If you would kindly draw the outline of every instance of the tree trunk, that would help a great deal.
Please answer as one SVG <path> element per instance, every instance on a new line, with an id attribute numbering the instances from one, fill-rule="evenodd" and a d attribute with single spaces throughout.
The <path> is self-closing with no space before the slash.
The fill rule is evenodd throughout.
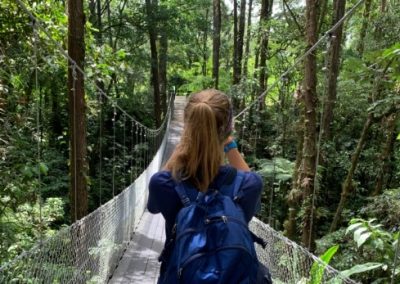
<path id="1" fill-rule="evenodd" d="M 157 0 L 146 0 L 146 8 L 148 29 L 149 35 L 151 54 L 151 79 L 153 90 L 153 95 L 154 115 L 157 128 L 161 123 L 161 107 L 160 96 L 159 79 L 158 56 L 156 43 L 157 37 L 156 28 L 156 23 L 154 23 L 154 13 L 158 5 Z"/>
<path id="2" fill-rule="evenodd" d="M 387 9 L 387 0 L 381 0 L 381 4 L 380 9 L 381 13 L 385 13 Z"/>
<path id="3" fill-rule="evenodd" d="M 240 9 L 239 26 L 238 31 L 237 46 L 238 52 L 237 56 L 238 64 L 238 77 L 239 81 L 237 82 L 240 82 L 241 78 L 242 70 L 241 70 L 243 54 L 244 36 L 245 31 L 246 7 L 246 0 L 241 0 Z"/>
<path id="4" fill-rule="evenodd" d="M 70 172 L 71 180 L 70 193 L 71 215 L 71 220 L 75 221 L 82 218 L 87 214 L 88 206 L 87 177 L 88 169 L 87 162 L 86 135 L 85 102 L 84 79 L 83 75 L 79 71 L 73 72 L 74 68 L 69 61 L 68 76 L 69 117 L 70 125 Z M 85 18 L 83 7 L 83 0 L 68 0 L 68 54 L 83 71 L 84 66 L 85 52 L 84 34 Z"/>
<path id="5" fill-rule="evenodd" d="M 248 60 L 250 55 L 250 51 L 251 33 L 251 24 L 252 8 L 253 0 L 249 0 L 248 16 L 247 21 L 247 32 L 246 37 L 245 52 L 244 56 L 243 73 L 243 77 L 247 77 L 248 73 Z"/>
<path id="6" fill-rule="evenodd" d="M 259 82 L 260 92 L 266 91 L 267 71 L 266 62 L 268 50 L 269 34 L 270 29 L 268 24 L 272 11 L 273 0 L 262 0 L 260 15 L 260 33 L 261 31 L 260 38 L 260 56 L 259 67 L 260 71 L 259 78 Z M 264 99 L 263 102 L 260 102 L 260 109 L 264 109 Z"/>
<path id="7" fill-rule="evenodd" d="M 386 188 L 387 179 L 390 169 L 390 158 L 392 154 L 395 140 L 396 128 L 396 123 L 399 116 L 398 114 L 393 114 L 387 118 L 387 123 L 386 140 L 384 145 L 382 148 L 382 153 L 380 158 L 381 162 L 381 167 L 375 183 L 375 188 L 371 196 L 376 196 L 380 194 L 384 188 Z"/>
<path id="8" fill-rule="evenodd" d="M 357 50 L 359 54 L 360 57 L 362 57 L 364 52 L 364 41 L 368 27 L 369 23 L 370 13 L 372 0 L 366 0 L 365 3 L 365 8 L 363 14 L 362 25 L 360 31 L 360 36 L 359 41 L 357 46 Z"/>
<path id="9" fill-rule="evenodd" d="M 219 79 L 219 69 L 220 47 L 220 43 L 221 21 L 221 7 L 220 0 L 213 0 L 213 70 L 212 77 L 214 82 L 214 86 L 217 90 L 218 89 Z"/>
<path id="10" fill-rule="evenodd" d="M 335 105 L 337 94 L 337 80 L 339 72 L 340 58 L 342 38 L 343 24 L 335 30 L 330 38 L 331 42 L 329 50 L 328 68 L 327 79 L 326 77 L 327 91 L 326 98 L 324 104 L 322 123 L 321 128 L 323 141 L 330 140 L 331 136 L 331 125 L 333 121 L 333 112 Z M 345 11 L 346 0 L 334 0 L 334 16 L 332 26 L 336 24 L 343 16 Z"/>
<path id="11" fill-rule="evenodd" d="M 300 187 L 299 173 L 301 172 L 301 165 L 303 152 L 304 130 L 304 110 L 303 106 L 299 106 L 302 110 L 299 117 L 296 127 L 297 144 L 296 147 L 296 158 L 293 175 L 292 182 L 292 188 L 288 196 L 288 204 L 289 208 L 288 216 L 284 223 L 285 234 L 288 238 L 292 240 L 296 240 L 297 232 L 297 227 L 296 218 L 298 209 L 302 199 L 302 195 Z"/>
<path id="12" fill-rule="evenodd" d="M 344 182 L 342 185 L 342 191 L 340 200 L 333 220 L 330 228 L 330 232 L 334 232 L 338 226 L 343 209 L 348 197 L 352 192 L 354 188 L 353 185 L 353 176 L 356 168 L 358 164 L 359 157 L 366 141 L 367 134 L 369 129 L 372 124 L 373 120 L 373 114 L 369 112 L 367 119 L 365 123 L 359 140 L 355 151 L 351 159 L 351 166 Z"/>
<path id="13" fill-rule="evenodd" d="M 203 76 L 207 76 L 207 71 L 208 53 L 208 49 L 207 45 L 208 39 L 208 32 L 209 28 L 208 25 L 205 25 L 204 29 L 203 40 L 203 57 L 202 70 L 202 74 Z M 206 11 L 205 21 L 208 23 L 209 19 L 209 8 L 207 8 Z"/>
<path id="14" fill-rule="evenodd" d="M 314 182 L 316 174 L 316 139 L 317 135 L 316 130 L 316 112 L 317 100 L 316 87 L 317 83 L 316 60 L 316 54 L 313 52 L 306 57 L 305 61 L 304 88 L 303 95 L 305 110 L 305 116 L 302 167 L 300 174 L 300 186 L 303 196 L 303 206 L 304 214 L 302 238 L 302 242 L 309 250 L 313 251 L 315 247 L 313 220 L 314 208 L 312 208 L 315 197 L 313 196 Z M 306 0 L 306 50 L 316 43 L 317 39 L 317 24 L 319 5 L 318 0 Z"/>
<path id="15" fill-rule="evenodd" d="M 113 47 L 113 43 L 112 30 L 111 16 L 110 1 L 112 0 L 107 0 L 106 3 L 107 18 L 109 30 L 108 29 L 109 42 L 109 46 L 112 47 Z"/>
<path id="16" fill-rule="evenodd" d="M 234 20 L 233 27 L 233 83 L 234 85 L 240 82 L 239 74 L 238 49 L 238 25 L 237 0 L 233 0 L 233 16 Z"/>
<path id="17" fill-rule="evenodd" d="M 160 42 L 160 49 L 159 47 L 160 53 L 159 64 L 160 86 L 160 93 L 161 105 L 163 116 L 166 114 L 167 110 L 167 74 L 168 52 L 168 41 L 167 32 L 164 27 L 161 29 Z"/>
<path id="18" fill-rule="evenodd" d="M 318 16 L 318 25 L 317 34 L 320 34 L 322 29 L 323 24 L 324 24 L 326 13 L 328 9 L 327 8 L 328 4 L 328 0 L 321 0 L 320 6 L 321 4 L 320 12 Z M 336 6 L 334 2 L 334 8 Z M 332 1 L 335 2 L 338 0 L 336 0 Z M 336 8 L 334 11 L 335 11 L 334 13 L 336 12 Z M 334 19 L 335 23 L 336 23 L 337 19 L 336 22 Z"/>
<path id="19" fill-rule="evenodd" d="M 100 45 L 102 42 L 102 14 L 101 9 L 102 11 L 101 4 L 101 0 L 97 0 L 97 27 L 99 31 L 98 31 L 97 35 L 97 39 Z"/>
<path id="20" fill-rule="evenodd" d="M 89 3 L 89 9 L 90 13 L 89 17 L 89 21 L 95 29 L 99 30 L 98 31 L 94 33 L 97 41 L 99 43 L 101 43 L 101 0 L 90 0 Z"/>

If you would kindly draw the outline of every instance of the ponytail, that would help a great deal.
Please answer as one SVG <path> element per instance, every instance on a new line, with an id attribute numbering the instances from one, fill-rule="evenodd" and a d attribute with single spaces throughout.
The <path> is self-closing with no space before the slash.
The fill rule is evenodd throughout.
<path id="1" fill-rule="evenodd" d="M 226 130 L 230 114 L 230 103 L 228 97 L 224 94 L 216 90 L 206 90 L 192 96 L 185 109 L 184 128 L 180 142 L 166 165 L 166 169 L 171 170 L 173 178 L 179 181 L 184 180 L 188 180 L 201 191 L 206 191 L 209 185 L 216 176 L 223 161 L 223 142 L 226 137 L 225 128 Z"/>

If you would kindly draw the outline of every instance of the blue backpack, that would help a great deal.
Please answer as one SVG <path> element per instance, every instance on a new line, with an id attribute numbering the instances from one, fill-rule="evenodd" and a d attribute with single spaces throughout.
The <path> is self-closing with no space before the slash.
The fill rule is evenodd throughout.
<path id="1" fill-rule="evenodd" d="M 210 189 L 205 193 L 199 193 L 195 201 L 190 201 L 183 183 L 179 183 L 175 188 L 184 206 L 178 213 L 173 232 L 174 236 L 172 252 L 164 273 L 159 280 L 159 284 L 189 283 L 187 284 L 206 283 L 220 284 L 225 283 L 255 283 L 257 278 L 258 262 L 255 250 L 253 235 L 248 228 L 242 209 L 236 201 L 241 197 L 242 192 L 239 190 L 245 174 L 239 170 L 232 184 L 223 186 L 218 190 Z M 233 199 L 225 194 L 233 191 Z"/>

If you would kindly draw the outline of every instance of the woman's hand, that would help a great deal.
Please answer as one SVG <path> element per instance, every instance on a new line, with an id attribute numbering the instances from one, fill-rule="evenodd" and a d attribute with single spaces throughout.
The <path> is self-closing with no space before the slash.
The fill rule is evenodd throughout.
<path id="1" fill-rule="evenodd" d="M 238 150 L 234 139 L 231 135 L 225 140 L 224 145 L 225 153 L 230 165 L 235 168 L 239 170 L 246 171 L 250 171 L 249 167 Z M 231 143 L 235 143 L 231 145 L 230 146 Z"/>

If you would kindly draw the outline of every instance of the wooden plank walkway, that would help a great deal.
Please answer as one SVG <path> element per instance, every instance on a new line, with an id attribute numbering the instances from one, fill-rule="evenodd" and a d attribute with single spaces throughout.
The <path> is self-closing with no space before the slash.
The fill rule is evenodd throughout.
<path id="1" fill-rule="evenodd" d="M 165 239 L 164 220 L 161 214 L 153 215 L 146 211 L 143 216 L 135 232 L 134 238 L 121 259 L 118 266 L 109 282 L 113 284 L 132 283 L 149 284 L 157 283 L 159 272 L 159 266 L 158 257 L 163 247 Z M 167 143 L 163 160 L 163 165 L 169 157 L 179 141 L 183 126 L 183 112 L 186 101 L 186 97 L 176 97 L 174 105 L 174 114 L 170 126 Z"/>

